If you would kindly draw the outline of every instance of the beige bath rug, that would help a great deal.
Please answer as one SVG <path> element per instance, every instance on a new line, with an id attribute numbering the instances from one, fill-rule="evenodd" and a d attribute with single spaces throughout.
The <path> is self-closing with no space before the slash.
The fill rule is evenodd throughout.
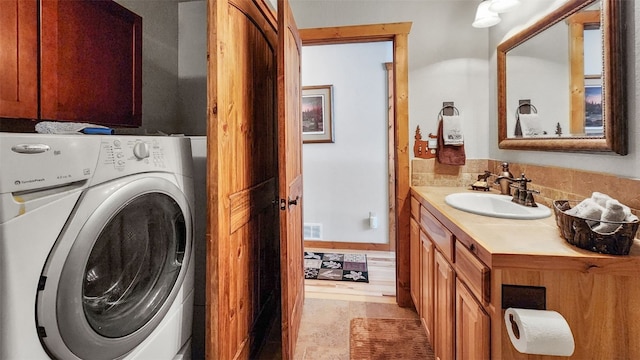
<path id="1" fill-rule="evenodd" d="M 419 319 L 387 319 L 365 318 L 353 318 L 350 324 L 350 360 L 358 360 L 419 359 L 433 360 L 435 357 L 431 346 L 428 341 L 424 330 Z"/>

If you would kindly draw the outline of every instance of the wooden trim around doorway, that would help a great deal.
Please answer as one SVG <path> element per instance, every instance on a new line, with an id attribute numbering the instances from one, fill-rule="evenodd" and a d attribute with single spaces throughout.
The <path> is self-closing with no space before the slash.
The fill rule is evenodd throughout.
<path id="1" fill-rule="evenodd" d="M 410 258 L 409 254 L 410 184 L 409 157 L 408 66 L 408 36 L 412 22 L 395 23 L 304 29 L 299 29 L 302 45 L 320 45 L 385 41 L 393 41 L 393 71 L 394 87 L 393 106 L 395 114 L 394 119 L 393 154 L 394 166 L 394 174 L 389 174 L 395 178 L 395 215 L 389 215 L 395 217 L 395 235 L 390 235 L 390 242 L 394 242 L 396 254 L 396 300 L 399 306 L 410 308 L 413 304 L 410 294 Z"/>
<path id="2" fill-rule="evenodd" d="M 366 243 L 350 242 L 328 241 L 305 240 L 304 245 L 305 248 L 335 249 L 343 250 L 378 251 L 390 251 L 390 243 L 383 244 L 377 243 Z"/>

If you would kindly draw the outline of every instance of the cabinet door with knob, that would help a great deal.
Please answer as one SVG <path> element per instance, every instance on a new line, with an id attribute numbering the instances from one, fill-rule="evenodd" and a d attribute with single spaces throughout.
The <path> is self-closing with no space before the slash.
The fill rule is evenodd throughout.
<path id="1" fill-rule="evenodd" d="M 421 249 L 420 240 L 420 232 L 418 223 L 412 218 L 410 220 L 410 263 L 411 267 L 410 294 L 417 312 L 420 316 L 422 314 L 421 303 L 421 273 L 420 269 L 421 265 L 420 258 Z"/>
<path id="2" fill-rule="evenodd" d="M 142 18 L 112 0 L 89 1 L 35 0 L 31 1 L 15 0 L 0 0 L 0 116 L 3 120 L 3 129 L 13 130 L 11 124 L 16 124 L 18 119 L 37 120 L 74 121 L 116 126 L 141 126 L 142 88 Z"/>
<path id="3" fill-rule="evenodd" d="M 454 359 L 455 345 L 454 331 L 455 313 L 455 274 L 452 267 L 440 252 L 436 251 L 434 261 L 434 326 L 436 330 L 434 342 L 434 348 L 436 359 L 443 360 Z"/>
<path id="4" fill-rule="evenodd" d="M 41 112 L 40 119 L 78 121 L 110 125 L 138 126 L 141 124 L 142 18 L 113 1 L 77 1 L 41 0 L 41 7 Z"/>
<path id="5" fill-rule="evenodd" d="M 433 284 L 434 261 L 434 248 L 433 244 L 426 234 L 422 231 L 420 231 L 421 249 L 421 279 L 422 283 L 421 290 L 421 320 L 426 331 L 428 340 L 432 345 L 434 342 L 434 288 Z"/>
<path id="6" fill-rule="evenodd" d="M 490 353 L 490 338 L 488 335 L 490 332 L 490 317 L 484 311 L 482 307 L 464 284 L 460 281 L 456 279 L 456 359 L 460 360 L 473 359 L 489 359 Z"/>

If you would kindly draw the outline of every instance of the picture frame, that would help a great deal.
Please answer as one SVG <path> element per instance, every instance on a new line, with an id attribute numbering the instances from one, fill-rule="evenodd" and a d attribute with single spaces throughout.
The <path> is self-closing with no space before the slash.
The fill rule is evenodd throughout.
<path id="1" fill-rule="evenodd" d="M 585 88 L 584 92 L 585 102 L 585 136 L 604 136 L 603 116 L 602 107 L 602 81 L 600 76 L 587 76 L 585 79 Z"/>
<path id="2" fill-rule="evenodd" d="M 302 89 L 302 135 L 303 143 L 333 143 L 334 139 L 332 85 L 321 85 L 317 86 L 304 86 Z"/>

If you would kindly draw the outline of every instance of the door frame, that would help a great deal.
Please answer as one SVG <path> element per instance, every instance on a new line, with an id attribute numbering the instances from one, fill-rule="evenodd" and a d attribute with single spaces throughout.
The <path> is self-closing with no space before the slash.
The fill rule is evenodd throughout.
<path id="1" fill-rule="evenodd" d="M 394 175 L 390 182 L 395 182 L 395 203 L 390 206 L 390 221 L 389 231 L 390 235 L 390 248 L 395 246 L 396 256 L 396 301 L 400 307 L 409 307 L 412 303 L 410 292 L 409 224 L 410 212 L 410 182 L 409 139 L 408 88 L 408 35 L 412 26 L 411 22 L 376 24 L 334 27 L 299 29 L 302 45 L 324 45 L 383 41 L 393 41 L 393 97 L 392 105 L 394 114 L 393 139 L 389 139 L 389 144 L 393 149 L 393 156 L 388 157 L 393 163 Z"/>

